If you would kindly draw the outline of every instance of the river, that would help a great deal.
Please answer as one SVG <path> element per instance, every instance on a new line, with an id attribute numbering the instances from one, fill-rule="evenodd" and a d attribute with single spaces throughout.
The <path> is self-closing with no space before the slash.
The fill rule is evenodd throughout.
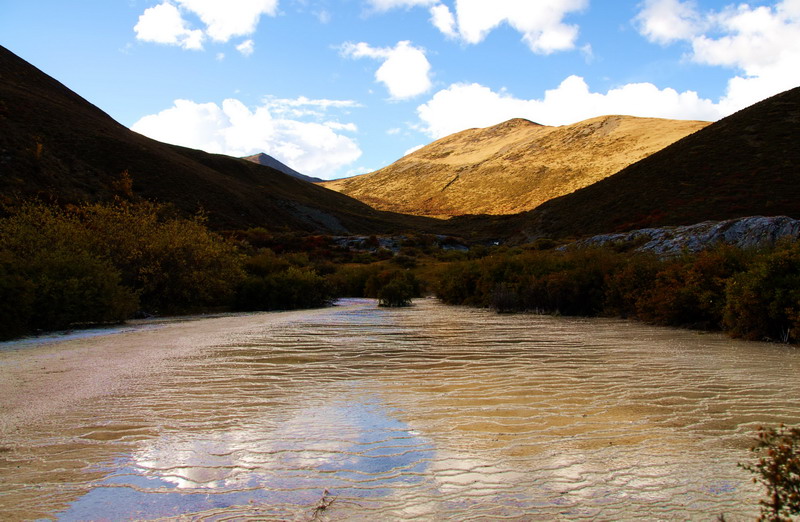
<path id="1" fill-rule="evenodd" d="M 463 520 L 476 519 L 713 520 L 722 513 L 729 520 L 752 520 L 762 491 L 737 464 L 754 460 L 749 450 L 757 426 L 800 422 L 800 352 L 791 347 L 731 340 L 721 335 L 653 327 L 620 320 L 496 314 L 486 310 L 445 306 L 424 298 L 407 309 L 380 309 L 371 300 L 350 300 L 325 310 L 251 314 L 149 324 L 62 337 L 0 344 L 0 515 L 7 520 L 46 518 L 66 520 L 179 518 L 203 520 L 257 519 L 296 520 Z"/>

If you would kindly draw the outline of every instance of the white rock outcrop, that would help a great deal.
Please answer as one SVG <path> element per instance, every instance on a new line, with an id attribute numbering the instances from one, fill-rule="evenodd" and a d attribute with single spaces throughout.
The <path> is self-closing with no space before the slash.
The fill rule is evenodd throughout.
<path id="1" fill-rule="evenodd" d="M 664 256 L 677 255 L 684 252 L 697 252 L 722 243 L 744 248 L 772 247 L 779 239 L 788 238 L 796 240 L 800 237 L 800 221 L 784 216 L 770 217 L 754 216 L 723 221 L 708 221 L 692 225 L 658 228 L 641 229 L 623 233 L 598 235 L 567 245 L 567 248 L 618 245 L 639 252 L 650 252 Z"/>

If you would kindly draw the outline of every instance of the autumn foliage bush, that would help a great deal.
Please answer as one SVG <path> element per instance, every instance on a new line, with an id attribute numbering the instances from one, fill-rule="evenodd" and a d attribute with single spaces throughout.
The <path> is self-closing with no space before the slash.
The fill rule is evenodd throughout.
<path id="1" fill-rule="evenodd" d="M 5 216 L 0 220 L 0 337 L 6 338 L 36 330 L 59 329 L 82 324 L 118 322 L 130 317 L 137 309 L 152 313 L 181 312 L 228 304 L 238 281 L 244 277 L 240 255 L 234 245 L 206 228 L 202 217 L 180 218 L 165 207 L 156 204 L 119 202 L 108 205 L 95 204 L 66 208 L 34 202 L 23 202 L 5 210 Z"/>
<path id="2" fill-rule="evenodd" d="M 756 475 L 754 480 L 764 485 L 766 489 L 766 497 L 760 501 L 761 513 L 760 520 L 779 522 L 790 522 L 800 515 L 800 428 L 781 426 L 777 428 L 759 428 L 756 444 L 751 450 L 757 454 L 756 464 L 746 464 L 741 466 Z"/>
<path id="3" fill-rule="evenodd" d="M 794 342 L 800 340 L 800 244 L 788 241 L 766 251 L 744 250 L 724 245 L 698 253 L 669 258 L 660 258 L 652 254 L 623 253 L 610 249 L 600 249 L 500 252 L 482 259 L 456 262 L 445 266 L 437 276 L 436 295 L 446 303 L 490 307 L 503 312 L 528 310 L 543 313 L 590 316 L 598 315 L 636 318 L 654 324 L 729 331 L 732 335 L 749 339 Z"/>

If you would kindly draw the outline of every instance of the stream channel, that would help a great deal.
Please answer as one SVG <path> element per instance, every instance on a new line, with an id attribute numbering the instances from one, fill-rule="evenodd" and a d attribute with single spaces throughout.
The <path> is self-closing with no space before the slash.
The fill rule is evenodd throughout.
<path id="1" fill-rule="evenodd" d="M 529 314 L 501 315 L 487 310 L 445 306 L 430 298 L 403 309 L 381 309 L 371 300 L 347 300 L 323 310 L 250 314 L 161 322 L 0 344 L 0 517 L 6 520 L 50 519 L 71 520 L 169 519 L 202 520 L 478 520 L 504 518 L 519 520 L 715 520 L 722 513 L 728 521 L 755 519 L 762 490 L 738 464 L 754 461 L 750 449 L 757 426 L 800 423 L 800 351 L 788 346 L 732 340 L 722 335 L 654 327 L 621 320 L 552 317 Z"/>

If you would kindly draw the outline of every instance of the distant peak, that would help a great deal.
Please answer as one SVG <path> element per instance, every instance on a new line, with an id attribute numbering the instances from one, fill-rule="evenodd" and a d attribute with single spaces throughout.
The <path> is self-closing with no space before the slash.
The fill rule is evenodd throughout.
<path id="1" fill-rule="evenodd" d="M 506 122 L 506 124 L 513 125 L 534 125 L 541 126 L 540 124 L 524 118 L 512 118 Z"/>
<path id="2" fill-rule="evenodd" d="M 535 126 L 539 127 L 543 125 L 536 123 L 524 118 L 513 118 L 495 126 L 499 128 L 513 128 L 527 126 Z"/>

